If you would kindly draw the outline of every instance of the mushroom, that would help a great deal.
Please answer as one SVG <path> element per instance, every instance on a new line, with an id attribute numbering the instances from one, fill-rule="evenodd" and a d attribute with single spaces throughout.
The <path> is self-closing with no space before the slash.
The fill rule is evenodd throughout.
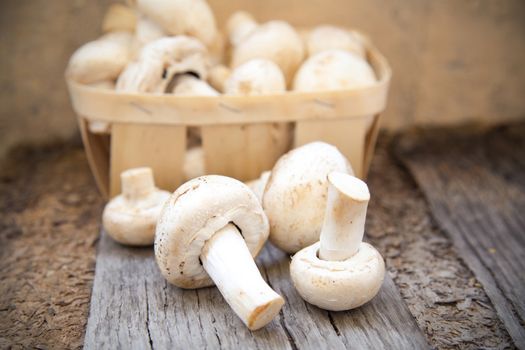
<path id="1" fill-rule="evenodd" d="M 259 26 L 252 17 L 242 16 L 242 20 L 236 19 L 237 14 L 233 14 L 229 22 L 229 35 L 233 48 L 231 66 L 235 68 L 248 61 L 256 58 L 267 59 L 272 61 L 280 67 L 288 83 L 291 81 L 295 72 L 302 62 L 304 54 L 304 50 L 302 40 L 293 27 L 286 22 L 282 21 L 270 21 Z"/>
<path id="2" fill-rule="evenodd" d="M 299 69 L 294 79 L 293 90 L 300 91 L 312 91 L 335 90 L 358 88 L 368 87 L 374 85 L 377 80 L 374 72 L 370 65 L 362 58 L 354 53 L 341 50 L 326 50 L 318 53 L 312 56 L 305 61 Z M 313 121 L 309 123 L 301 125 L 301 132 L 307 133 L 306 128 L 314 130 L 318 130 L 322 128 L 324 133 L 330 135 L 330 125 L 326 125 L 323 121 Z M 366 116 L 366 128 L 369 129 L 374 121 L 373 116 Z"/>
<path id="3" fill-rule="evenodd" d="M 158 222 L 155 241 L 155 256 L 162 274 L 168 282 L 182 288 L 200 288 L 215 284 L 229 305 L 250 330 L 256 330 L 270 322 L 279 312 L 284 303 L 283 298 L 270 288 L 263 279 L 253 259 L 262 248 L 268 237 L 269 229 L 267 217 L 253 192 L 243 183 L 232 178 L 216 175 L 210 175 L 193 179 L 180 186 L 166 203 Z"/>
<path id="4" fill-rule="evenodd" d="M 324 213 L 327 201 L 326 196 L 328 185 L 326 176 L 333 171 L 338 171 L 353 174 L 351 166 L 342 153 L 335 147 L 323 142 L 313 142 L 297 148 L 282 156 L 274 166 L 264 192 L 262 202 L 270 223 L 270 239 L 272 243 L 281 249 L 289 253 L 293 253 L 318 241 L 322 225 Z"/>
<path id="5" fill-rule="evenodd" d="M 135 12 L 128 6 L 123 4 L 115 3 L 110 5 L 104 17 L 102 25 L 102 31 L 105 32 L 122 31 L 126 31 L 133 32 L 137 23 L 137 16 Z"/>
<path id="6" fill-rule="evenodd" d="M 161 38 L 168 35 L 164 31 L 158 24 L 142 14 L 138 19 L 136 26 L 134 39 L 133 44 L 133 49 L 136 54 L 147 44 L 153 41 Z"/>
<path id="7" fill-rule="evenodd" d="M 208 72 L 208 83 L 215 89 L 220 92 L 224 92 L 224 84 L 231 74 L 231 69 L 221 64 L 217 64 L 210 68 Z"/>
<path id="8" fill-rule="evenodd" d="M 326 50 L 318 53 L 307 59 L 298 70 L 294 80 L 293 89 L 297 91 L 311 91 L 334 90 L 365 87 L 376 83 L 376 79 L 374 71 L 366 61 L 357 55 L 353 53 L 341 50 Z"/>
<path id="9" fill-rule="evenodd" d="M 153 244 L 156 224 L 161 211 L 162 207 L 169 197 L 171 193 L 159 189 L 155 187 L 152 169 L 146 167 L 129 169 L 121 173 L 122 194 L 115 197 L 105 207 L 103 213 L 103 226 L 106 231 L 115 241 L 126 245 L 141 246 Z"/>
<path id="10" fill-rule="evenodd" d="M 322 51 L 337 49 L 354 53 L 360 57 L 364 58 L 366 53 L 364 45 L 360 38 L 352 31 L 334 26 L 325 25 L 316 27 L 307 35 L 306 46 L 308 52 L 308 56 L 312 56 Z"/>
<path id="11" fill-rule="evenodd" d="M 261 203 L 262 203 L 262 198 L 266 185 L 271 174 L 271 171 L 264 171 L 258 179 L 253 180 L 246 182 L 246 184 L 255 194 Z"/>
<path id="12" fill-rule="evenodd" d="M 97 40 L 86 43 L 74 52 L 69 61 L 66 76 L 70 79 L 79 83 L 88 84 L 109 80 L 116 80 L 130 59 L 132 34 L 124 31 L 122 32 L 112 32 L 104 35 Z"/>
<path id="13" fill-rule="evenodd" d="M 235 68 L 225 83 L 224 90 L 225 94 L 232 95 L 256 95 L 283 92 L 287 89 L 284 77 L 279 66 L 270 60 L 264 59 L 252 59 Z"/>
<path id="14" fill-rule="evenodd" d="M 236 11 L 227 19 L 226 29 L 229 41 L 232 46 L 236 46 L 240 44 L 241 41 L 258 27 L 258 24 L 254 18 L 251 14 L 245 11 Z"/>
<path id="15" fill-rule="evenodd" d="M 335 311 L 348 310 L 358 307 L 371 300 L 379 292 L 385 273 L 385 267 L 383 259 L 378 251 L 370 244 L 362 242 L 367 207 L 370 196 L 367 185 L 362 181 L 345 173 L 333 172 L 328 175 L 329 187 L 325 218 L 320 237 L 320 241 L 300 251 L 293 256 L 290 268 L 291 278 L 299 294 L 308 302 L 324 309 Z"/>
<path id="16" fill-rule="evenodd" d="M 206 49 L 198 40 L 185 36 L 178 36 L 174 37 L 166 37 L 155 40 L 146 45 L 134 61 L 127 65 L 117 81 L 117 91 L 134 92 L 152 92 L 163 93 L 172 79 L 176 74 L 192 72 L 196 74 L 201 78 L 206 78 Z"/>
<path id="17" fill-rule="evenodd" d="M 217 91 L 207 83 L 191 74 L 182 74 L 175 77 L 175 84 L 172 92 L 176 95 L 183 96 L 218 96 L 219 92 Z"/>
<path id="18" fill-rule="evenodd" d="M 215 19 L 210 7 L 205 0 L 132 0 L 131 3 L 142 13 L 150 18 L 161 26 L 165 32 L 171 35 L 188 35 L 196 38 L 207 46 L 211 46 L 216 38 L 217 30 Z"/>

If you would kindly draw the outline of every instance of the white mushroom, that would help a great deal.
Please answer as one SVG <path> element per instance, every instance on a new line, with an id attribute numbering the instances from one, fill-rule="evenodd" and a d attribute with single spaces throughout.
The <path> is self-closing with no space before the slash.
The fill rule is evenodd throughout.
<path id="1" fill-rule="evenodd" d="M 240 42 L 258 27 L 258 24 L 254 18 L 250 13 L 243 11 L 237 11 L 229 17 L 226 25 L 226 29 L 229 41 L 232 46 L 236 46 L 240 44 Z"/>
<path id="2" fill-rule="evenodd" d="M 234 95 L 258 95 L 262 94 L 283 92 L 287 89 L 284 77 L 278 65 L 271 61 L 266 59 L 252 59 L 235 68 L 225 83 L 224 90 L 225 94 Z"/>
<path id="3" fill-rule="evenodd" d="M 253 19 L 245 16 L 240 20 L 234 20 L 230 21 L 229 30 L 229 37 L 232 38 L 234 46 L 233 48 L 231 66 L 234 68 L 250 60 L 257 58 L 267 59 L 272 61 L 280 67 L 286 79 L 287 83 L 291 82 L 295 72 L 302 62 L 304 54 L 304 50 L 302 40 L 293 27 L 286 22 L 282 21 L 270 21 L 264 24 L 258 26 L 254 29 L 248 29 L 252 26 L 257 24 Z"/>
<path id="4" fill-rule="evenodd" d="M 130 60 L 131 49 L 132 34 L 128 32 L 112 32 L 102 36 L 97 40 L 86 43 L 74 52 L 70 59 L 66 73 L 67 77 L 79 83 L 88 84 L 109 80 L 115 80 Z"/>
<path id="5" fill-rule="evenodd" d="M 104 17 L 102 24 L 102 31 L 105 32 L 121 31 L 125 31 L 134 32 L 137 21 L 137 16 L 134 10 L 123 4 L 115 3 L 110 5 Z"/>
<path id="6" fill-rule="evenodd" d="M 289 253 L 294 253 L 305 247 L 310 245 L 319 240 L 327 200 L 326 196 L 328 185 L 326 177 L 331 171 L 338 171 L 353 174 L 353 171 L 347 159 L 339 151 L 336 147 L 322 142 L 313 142 L 295 149 L 282 156 L 276 163 L 266 186 L 262 202 L 270 223 L 271 230 L 270 239 L 274 245 Z"/>
<path id="7" fill-rule="evenodd" d="M 192 147 L 187 150 L 185 154 L 185 158 L 183 164 L 183 172 L 185 180 L 190 180 L 197 177 L 201 176 L 205 174 L 205 169 L 204 152 L 201 146 Z"/>
<path id="8" fill-rule="evenodd" d="M 218 96 L 219 92 L 217 91 L 206 82 L 190 74 L 183 74 L 175 77 L 175 84 L 172 92 L 176 95 L 183 96 Z"/>
<path id="9" fill-rule="evenodd" d="M 218 64 L 211 67 L 208 72 L 208 83 L 215 89 L 220 92 L 224 92 L 224 86 L 226 81 L 231 74 L 231 69 L 221 64 Z"/>
<path id="10" fill-rule="evenodd" d="M 364 45 L 360 38 L 354 33 L 354 32 L 336 26 L 322 25 L 314 28 L 307 36 L 306 46 L 309 57 L 323 51 L 336 49 L 351 52 L 359 56 L 364 58 L 366 53 Z"/>
<path id="11" fill-rule="evenodd" d="M 115 240 L 120 243 L 128 245 L 149 245 L 153 244 L 156 224 L 163 205 L 169 197 L 170 193 L 156 188 L 154 184 L 153 173 L 151 168 L 135 168 L 124 171 L 121 175 L 122 194 L 112 199 L 106 206 L 103 213 L 103 226 L 107 233 Z"/>
<path id="12" fill-rule="evenodd" d="M 264 171 L 259 178 L 251 181 L 246 182 L 246 184 L 255 194 L 261 203 L 262 203 L 262 199 L 263 195 L 266 185 L 267 184 L 271 174 L 271 171 Z"/>
<path id="13" fill-rule="evenodd" d="M 217 32 L 215 19 L 210 7 L 205 0 L 133 0 L 132 2 L 140 12 L 146 15 L 157 23 L 170 35 L 188 35 L 196 38 L 207 46 L 211 46 L 216 38 Z"/>
<path id="14" fill-rule="evenodd" d="M 185 36 L 177 36 L 161 38 L 151 42 L 144 47 L 137 58 L 127 66 L 120 76 L 117 82 L 117 91 L 134 92 L 152 92 L 163 93 L 175 74 L 192 72 L 196 74 L 202 79 L 206 79 L 206 49 L 198 40 Z"/>
<path id="15" fill-rule="evenodd" d="M 299 294 L 308 302 L 324 309 L 335 311 L 347 310 L 358 307 L 369 301 L 378 293 L 384 277 L 385 269 L 384 262 L 379 252 L 369 244 L 362 242 L 367 206 L 370 196 L 367 185 L 362 181 L 347 174 L 334 172 L 328 175 L 329 187 L 325 218 L 319 242 L 300 251 L 293 256 L 290 268 L 291 278 Z"/>
<path id="16" fill-rule="evenodd" d="M 155 254 L 159 268 L 168 282 L 182 288 L 200 288 L 215 284 L 227 302 L 250 330 L 260 329 L 276 316 L 284 303 L 283 298 L 270 288 L 263 279 L 253 259 L 263 247 L 269 232 L 268 220 L 253 192 L 244 184 L 234 179 L 216 175 L 209 175 L 190 180 L 177 189 L 166 204 L 158 221 L 155 242 Z"/>
<path id="17" fill-rule="evenodd" d="M 153 41 L 161 38 L 168 35 L 164 31 L 158 24 L 147 17 L 143 15 L 139 17 L 136 25 L 135 34 L 133 44 L 133 52 L 137 53 L 147 44 Z"/>
<path id="18" fill-rule="evenodd" d="M 365 87 L 373 85 L 376 81 L 375 73 L 368 63 L 360 57 L 350 52 L 339 50 L 328 50 L 322 51 L 307 59 L 298 70 L 294 80 L 293 89 L 297 91 L 311 91 L 334 90 Z"/>

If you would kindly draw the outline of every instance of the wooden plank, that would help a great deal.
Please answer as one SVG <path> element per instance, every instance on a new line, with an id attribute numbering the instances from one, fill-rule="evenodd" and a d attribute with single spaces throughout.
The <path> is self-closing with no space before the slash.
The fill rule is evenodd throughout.
<path id="1" fill-rule="evenodd" d="M 183 179 L 182 169 L 186 147 L 186 130 L 185 126 L 161 125 L 152 125 L 117 123 L 112 125 L 110 177 L 110 196 L 112 197 L 120 193 L 120 175 L 122 171 L 135 167 L 147 166 L 153 168 L 156 186 L 164 190 L 173 191 L 182 183 Z"/>
<path id="2" fill-rule="evenodd" d="M 410 137 L 405 135 L 397 147 L 397 154 L 413 175 L 428 201 L 436 221 L 451 237 L 459 253 L 484 287 L 517 347 L 525 349 L 525 242 L 525 156 L 525 123 L 488 131 L 484 130 L 466 133 L 450 131 L 427 133 Z"/>
<path id="3" fill-rule="evenodd" d="M 363 167 L 364 163 L 364 153 L 366 130 L 366 118 L 357 118 L 353 119 L 330 120 L 314 121 L 301 121 L 296 123 L 294 142 L 294 148 L 314 141 L 323 141 L 335 145 L 349 160 L 356 176 L 362 178 L 365 172 Z"/>
<path id="4" fill-rule="evenodd" d="M 261 124 L 229 125 L 222 125 L 202 127 L 202 139 L 207 173 L 224 175 L 236 178 L 242 181 L 257 179 L 263 171 L 271 170 L 279 157 L 291 148 L 291 125 L 286 123 L 263 123 Z"/>
<path id="5" fill-rule="evenodd" d="M 127 248 L 114 243 L 106 234 L 102 233 L 97 260 L 90 314 L 85 339 L 85 349 L 115 348 L 134 349 L 242 348 L 247 349 L 332 349 L 361 348 L 391 349 L 428 348 L 427 343 L 388 275 L 380 293 L 373 301 L 359 309 L 347 312 L 329 312 L 308 304 L 297 295 L 289 277 L 289 257 L 269 244 L 257 260 L 263 274 L 273 288 L 284 296 L 287 302 L 279 316 L 267 326 L 257 332 L 250 332 L 231 310 L 215 287 L 196 290 L 183 290 L 167 284 L 158 271 L 151 248 Z"/>

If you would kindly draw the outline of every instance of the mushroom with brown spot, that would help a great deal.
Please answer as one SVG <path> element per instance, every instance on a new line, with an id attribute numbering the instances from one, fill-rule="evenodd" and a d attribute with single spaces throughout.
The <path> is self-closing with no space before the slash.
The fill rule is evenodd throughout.
<path id="1" fill-rule="evenodd" d="M 269 233 L 268 220 L 261 206 L 252 191 L 240 181 L 219 175 L 209 175 L 190 180 L 177 189 L 166 204 L 158 221 L 155 242 L 155 253 L 157 262 L 161 272 L 168 282 L 182 288 L 200 288 L 215 284 L 229 305 L 250 330 L 255 330 L 261 328 L 271 321 L 279 312 L 284 303 L 283 298 L 270 288 L 261 275 L 253 259 L 263 247 Z"/>
<path id="2" fill-rule="evenodd" d="M 293 253 L 318 241 L 323 221 L 324 213 L 327 201 L 326 196 L 328 187 L 327 176 L 331 171 L 338 171 L 353 174 L 352 167 L 342 153 L 335 147 L 323 142 L 313 142 L 295 149 L 282 156 L 277 162 L 272 170 L 271 175 L 265 188 L 262 200 L 263 206 L 268 216 L 271 228 L 270 237 L 271 242 L 281 249 L 289 253 Z"/>
<path id="3" fill-rule="evenodd" d="M 371 300 L 379 291 L 383 281 L 385 272 L 385 267 L 383 259 L 378 251 L 370 244 L 362 242 L 367 208 L 370 195 L 367 185 L 362 181 L 348 174 L 333 172 L 328 175 L 329 189 L 324 221 L 320 237 L 320 241 L 300 251 L 293 256 L 290 268 L 291 277 L 296 289 L 304 300 L 321 308 L 334 311 L 348 310 L 358 307 Z"/>
<path id="4" fill-rule="evenodd" d="M 106 232 L 116 241 L 123 244 L 140 246 L 153 244 L 156 224 L 161 211 L 162 207 L 169 197 L 171 193 L 155 188 L 152 169 L 144 167 L 145 168 L 135 168 L 124 171 L 121 175 L 122 194 L 112 199 L 106 206 L 103 213 L 103 226 Z"/>

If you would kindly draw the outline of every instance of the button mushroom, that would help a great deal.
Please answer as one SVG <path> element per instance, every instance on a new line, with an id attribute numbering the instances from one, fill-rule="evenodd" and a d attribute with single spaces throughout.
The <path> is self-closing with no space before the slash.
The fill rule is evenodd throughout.
<path id="1" fill-rule="evenodd" d="M 156 23 L 147 17 L 141 14 L 137 21 L 134 38 L 133 45 L 133 52 L 137 53 L 147 44 L 153 41 L 161 38 L 167 35 L 161 27 Z"/>
<path id="2" fill-rule="evenodd" d="M 348 174 L 333 172 L 328 175 L 329 188 L 326 212 L 319 242 L 300 251 L 293 256 L 290 268 L 292 280 L 299 294 L 308 302 L 324 309 L 335 311 L 347 310 L 358 307 L 369 301 L 378 293 L 384 277 L 385 269 L 384 262 L 379 252 L 369 244 L 362 242 L 367 206 L 370 196 L 367 185 L 362 181 Z"/>
<path id="3" fill-rule="evenodd" d="M 116 87 L 117 91 L 134 92 L 152 92 L 163 93 L 175 74 L 192 72 L 204 79 L 206 76 L 206 49 L 198 40 L 185 36 L 178 36 L 161 38 L 151 42 L 144 47 L 136 59 L 127 66 L 118 79 Z"/>
<path id="4" fill-rule="evenodd" d="M 224 84 L 231 74 L 231 69 L 221 64 L 217 64 L 210 68 L 208 74 L 208 81 L 211 86 L 220 92 L 224 92 Z"/>
<path id="5" fill-rule="evenodd" d="M 140 246 L 153 244 L 156 224 L 163 205 L 169 197 L 170 193 L 159 189 L 155 187 L 154 182 L 152 168 L 132 168 L 121 173 L 122 194 L 112 199 L 106 206 L 103 213 L 103 225 L 105 230 L 113 239 L 122 244 Z"/>
<path id="6" fill-rule="evenodd" d="M 156 22 L 170 35 L 188 35 L 196 38 L 209 47 L 216 38 L 217 32 L 215 19 L 210 7 L 205 0 L 132 0 L 131 3 L 141 12 Z"/>
<path id="7" fill-rule="evenodd" d="M 339 27 L 327 25 L 323 25 L 314 28 L 307 36 L 306 41 L 306 45 L 308 56 L 312 56 L 322 51 L 336 49 L 351 52 L 361 57 L 365 57 L 365 48 L 360 38 L 353 32 Z"/>
<path id="8" fill-rule="evenodd" d="M 293 89 L 297 91 L 309 91 L 336 90 L 363 87 L 373 85 L 376 81 L 375 73 L 367 62 L 357 55 L 350 52 L 339 50 L 328 50 L 322 51 L 307 59 L 299 69 L 294 79 Z"/>
<path id="9" fill-rule="evenodd" d="M 270 60 L 264 59 L 252 59 L 235 68 L 232 73 L 226 81 L 224 89 L 225 94 L 234 95 L 255 95 L 282 92 L 286 91 L 286 85 L 284 77 L 279 66 Z"/>
<path id="10" fill-rule="evenodd" d="M 338 171 L 353 174 L 351 166 L 348 161 L 339 151 L 336 147 L 322 142 L 313 142 L 295 149 L 282 156 L 274 166 L 264 192 L 262 202 L 270 223 L 271 230 L 270 235 L 271 242 L 281 249 L 289 253 L 294 253 L 305 247 L 310 245 L 319 240 L 327 200 L 326 195 L 328 187 L 327 176 L 331 171 Z"/>
<path id="11" fill-rule="evenodd" d="M 233 48 L 231 66 L 234 68 L 250 60 L 257 58 L 267 59 L 272 61 L 280 67 L 286 79 L 287 83 L 291 82 L 295 72 L 303 60 L 304 50 L 302 40 L 293 27 L 286 22 L 282 21 L 272 21 L 259 25 L 251 18 L 245 16 L 241 20 L 231 21 L 229 26 L 230 32 L 229 36 L 233 42 Z M 255 24 L 256 28 L 248 29 L 254 26 Z"/>
<path id="12" fill-rule="evenodd" d="M 182 288 L 200 288 L 215 284 L 227 302 L 249 329 L 256 330 L 270 322 L 279 312 L 284 303 L 283 298 L 270 288 L 263 279 L 253 259 L 262 248 L 269 234 L 268 220 L 253 192 L 244 184 L 234 179 L 217 175 L 209 175 L 190 180 L 177 189 L 166 204 L 158 221 L 155 242 L 155 253 L 157 262 L 162 274 L 168 282 Z"/>
<path id="13" fill-rule="evenodd" d="M 251 181 L 246 182 L 246 184 L 255 194 L 261 203 L 262 203 L 262 198 L 266 185 L 271 174 L 271 171 L 264 171 L 259 178 Z"/>
<path id="14" fill-rule="evenodd" d="M 130 60 L 132 35 L 131 33 L 123 31 L 124 32 L 112 32 L 104 35 L 97 40 L 86 43 L 74 52 L 69 61 L 66 73 L 68 78 L 79 83 L 87 84 L 116 79 Z"/>

